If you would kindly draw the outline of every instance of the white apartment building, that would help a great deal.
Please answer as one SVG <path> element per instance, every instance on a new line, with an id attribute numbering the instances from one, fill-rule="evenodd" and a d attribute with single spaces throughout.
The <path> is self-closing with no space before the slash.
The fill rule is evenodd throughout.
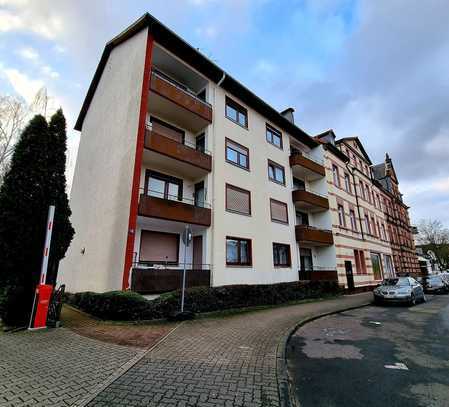
<path id="1" fill-rule="evenodd" d="M 70 200 L 75 236 L 65 259 L 61 262 L 59 278 L 69 291 L 104 291 L 130 288 L 143 293 L 156 293 L 179 288 L 184 261 L 188 270 L 188 285 L 268 284 L 306 279 L 337 279 L 336 258 L 323 157 L 324 147 L 294 124 L 292 109 L 278 112 L 147 13 L 106 45 L 75 126 L 82 133 Z M 180 236 L 187 226 L 191 228 L 194 240 L 186 249 Z"/>

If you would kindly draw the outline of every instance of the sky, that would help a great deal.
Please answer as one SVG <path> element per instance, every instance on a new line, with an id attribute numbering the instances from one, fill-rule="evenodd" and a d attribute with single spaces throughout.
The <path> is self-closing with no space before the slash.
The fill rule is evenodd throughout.
<path id="1" fill-rule="evenodd" d="M 106 42 L 148 11 L 276 109 L 295 108 L 295 123 L 312 136 L 330 128 L 334 130 L 338 138 L 356 136 L 360 138 L 374 163 L 382 162 L 387 151 L 393 160 L 405 201 L 409 205 L 412 223 L 416 224 L 421 219 L 439 219 L 449 228 L 449 2 L 445 0 L 185 0 L 156 1 L 117 0 L 0 0 L 0 94 L 17 94 L 30 103 L 39 88 L 47 86 L 50 111 L 62 106 L 68 122 L 68 178 L 72 177 L 80 134 L 72 128 Z"/>

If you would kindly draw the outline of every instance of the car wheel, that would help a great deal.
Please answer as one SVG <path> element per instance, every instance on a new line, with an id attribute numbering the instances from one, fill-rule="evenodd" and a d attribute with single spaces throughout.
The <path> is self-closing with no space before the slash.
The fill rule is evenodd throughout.
<path id="1" fill-rule="evenodd" d="M 416 305 L 416 298 L 414 293 L 412 293 L 410 299 L 410 306 L 412 306 Z"/>

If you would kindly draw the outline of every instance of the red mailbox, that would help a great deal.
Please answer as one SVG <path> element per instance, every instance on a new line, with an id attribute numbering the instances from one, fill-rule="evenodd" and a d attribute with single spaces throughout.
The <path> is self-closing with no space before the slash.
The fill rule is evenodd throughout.
<path id="1" fill-rule="evenodd" d="M 41 328 L 45 328 L 46 326 L 48 311 L 52 293 L 53 289 L 53 285 L 39 284 L 36 289 L 36 298 L 35 309 L 36 309 L 35 313 L 34 322 L 32 328 L 36 329 Z"/>

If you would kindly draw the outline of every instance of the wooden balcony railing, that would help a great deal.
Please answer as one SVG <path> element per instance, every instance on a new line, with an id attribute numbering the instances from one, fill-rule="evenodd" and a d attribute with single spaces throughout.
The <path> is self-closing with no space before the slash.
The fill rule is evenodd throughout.
<path id="1" fill-rule="evenodd" d="M 292 191 L 292 198 L 294 203 L 297 208 L 306 211 L 312 212 L 316 212 L 325 211 L 329 209 L 329 201 L 327 197 L 318 193 L 307 190 L 300 189 Z"/>
<path id="2" fill-rule="evenodd" d="M 296 225 L 295 227 L 296 241 L 304 245 L 311 246 L 327 246 L 333 244 L 333 236 L 331 230 L 317 228 L 306 225 Z"/>
<path id="3" fill-rule="evenodd" d="M 147 129 L 145 139 L 145 148 L 190 165 L 194 166 L 207 172 L 210 172 L 212 168 L 212 159 L 211 155 L 204 151 L 199 150 L 170 138 L 155 132 Z"/>
<path id="4" fill-rule="evenodd" d="M 321 178 L 325 176 L 325 169 L 323 164 L 309 156 L 299 153 L 292 153 L 289 158 L 290 165 L 292 169 L 294 175 L 302 179 L 315 180 Z"/>
<path id="5" fill-rule="evenodd" d="M 182 279 L 183 269 L 166 268 L 149 268 L 137 265 L 137 266 L 133 268 L 131 280 L 131 290 L 144 294 L 157 294 L 177 290 L 182 287 Z M 186 272 L 186 288 L 201 286 L 210 286 L 210 267 L 203 267 L 195 268 L 195 266 L 189 265 Z"/>
<path id="6" fill-rule="evenodd" d="M 168 220 L 205 226 L 211 226 L 211 210 L 206 203 L 199 203 L 197 204 L 192 200 L 184 198 L 183 200 L 171 199 L 164 199 L 163 197 L 151 196 L 151 192 L 141 194 L 139 203 L 138 214 L 142 216 Z"/>
<path id="7" fill-rule="evenodd" d="M 299 280 L 320 281 L 333 281 L 338 282 L 338 275 L 336 270 L 328 269 L 324 267 L 315 267 L 315 265 L 313 269 L 301 270 L 298 271 L 299 275 Z"/>
<path id="8" fill-rule="evenodd" d="M 204 120 L 210 123 L 212 122 L 212 106 L 187 90 L 168 80 L 158 73 L 153 71 L 151 77 L 150 89 L 154 92 L 184 109 L 198 116 Z"/>

